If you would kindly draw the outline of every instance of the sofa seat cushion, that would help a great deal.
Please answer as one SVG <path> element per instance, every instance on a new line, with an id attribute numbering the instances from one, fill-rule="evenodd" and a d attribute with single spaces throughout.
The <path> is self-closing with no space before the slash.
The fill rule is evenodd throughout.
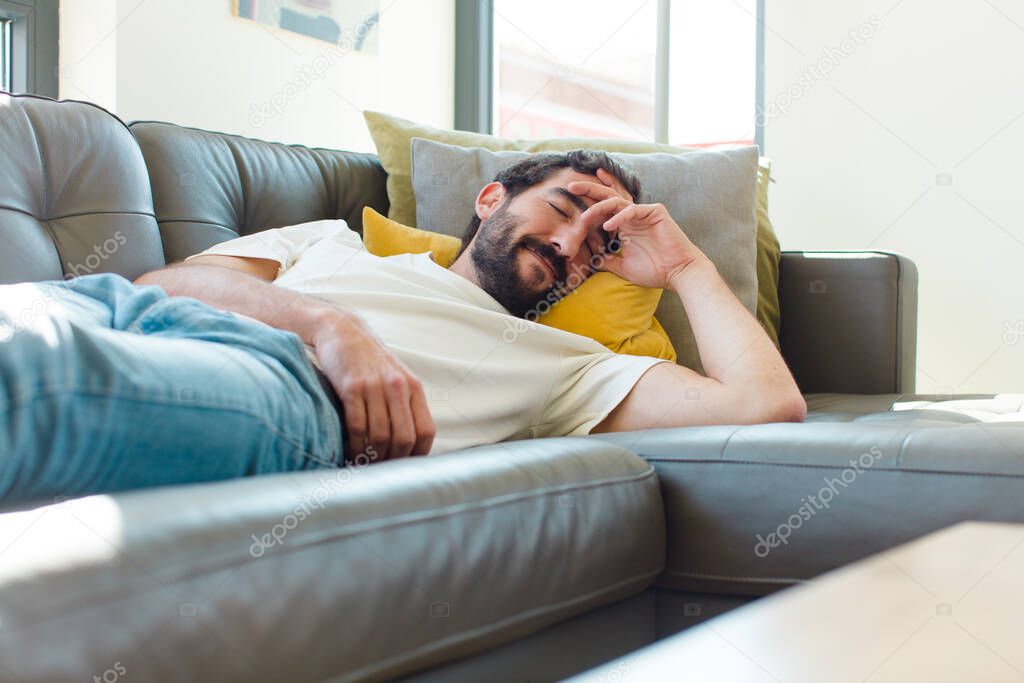
<path id="1" fill-rule="evenodd" d="M 920 411 L 926 410 L 942 412 L 954 420 L 956 415 L 969 420 L 984 422 L 1024 422 L 1024 394 L 1000 394 L 986 397 L 967 397 L 959 396 L 955 398 L 936 399 L 932 397 L 904 398 L 893 404 L 893 411 L 915 410 Z"/>
<path id="2" fill-rule="evenodd" d="M 103 672 L 120 660 L 137 680 L 300 681 L 378 679 L 430 666 L 524 636 L 555 622 L 642 591 L 664 567 L 663 507 L 652 466 L 616 445 L 585 439 L 561 438 L 493 445 L 449 455 L 376 464 L 83 498 L 0 516 L 0 625 L 0 662 L 19 681 L 69 680 Z"/>
<path id="3" fill-rule="evenodd" d="M 926 405 L 930 407 L 942 404 L 958 404 L 962 401 L 972 401 L 993 398 L 992 394 L 959 394 L 955 396 L 956 401 L 952 401 L 953 396 L 936 394 L 902 394 L 898 393 L 876 394 L 822 393 L 812 393 L 805 395 L 808 411 L 808 421 L 835 421 L 845 419 L 857 419 L 863 416 L 867 419 L 878 419 L 879 415 L 892 411 L 895 405 L 905 406 L 912 404 L 919 408 Z"/>
<path id="4" fill-rule="evenodd" d="M 1021 397 L 955 398 L 946 401 L 895 396 L 830 399 L 829 405 L 841 412 L 815 412 L 806 423 L 702 427 L 590 436 L 610 441 L 641 455 L 657 468 L 666 507 L 668 542 L 666 571 L 656 585 L 683 590 L 760 595 L 801 581 L 963 520 L 1024 522 L 1024 413 L 1020 412 Z M 872 403 L 897 408 L 873 413 L 863 410 Z"/>

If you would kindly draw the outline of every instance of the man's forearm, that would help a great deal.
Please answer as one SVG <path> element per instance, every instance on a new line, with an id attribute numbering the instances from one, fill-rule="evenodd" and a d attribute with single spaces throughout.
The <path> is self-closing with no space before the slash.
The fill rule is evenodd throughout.
<path id="1" fill-rule="evenodd" d="M 706 375 L 724 384 L 796 389 L 795 383 L 779 352 L 756 320 L 734 295 L 709 259 L 701 257 L 689 265 L 672 280 L 672 288 L 682 301 L 692 328 Z"/>
<path id="2" fill-rule="evenodd" d="M 232 311 L 255 319 L 277 328 L 295 332 L 306 344 L 315 345 L 316 335 L 328 321 L 335 322 L 353 315 L 320 300 L 281 288 L 251 275 L 220 266 L 197 264 L 182 264 L 145 274 L 136 280 L 137 284 L 158 285 L 170 295 L 192 297 L 218 309 Z"/>

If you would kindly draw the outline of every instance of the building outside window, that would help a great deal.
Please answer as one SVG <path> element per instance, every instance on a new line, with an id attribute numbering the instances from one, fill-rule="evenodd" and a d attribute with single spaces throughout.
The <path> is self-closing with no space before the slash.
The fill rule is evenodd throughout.
<path id="1" fill-rule="evenodd" d="M 503 137 L 540 138 L 572 136 L 622 138 L 691 146 L 753 143 L 756 137 L 755 122 L 757 58 L 757 0 L 741 0 L 725 3 L 715 0 L 494 0 L 493 133 Z M 658 71 L 668 74 L 659 87 Z M 667 125 L 658 126 L 659 110 Z"/>

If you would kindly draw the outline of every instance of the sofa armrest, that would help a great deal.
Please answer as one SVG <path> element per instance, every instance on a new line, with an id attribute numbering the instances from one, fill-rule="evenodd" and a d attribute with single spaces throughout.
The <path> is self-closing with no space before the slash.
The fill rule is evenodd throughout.
<path id="1" fill-rule="evenodd" d="M 788 251 L 782 253 L 779 288 L 781 317 L 780 341 L 783 353 L 803 393 L 830 392 L 868 394 L 913 392 L 915 383 L 917 304 L 917 268 L 910 259 L 898 254 L 876 251 Z"/>

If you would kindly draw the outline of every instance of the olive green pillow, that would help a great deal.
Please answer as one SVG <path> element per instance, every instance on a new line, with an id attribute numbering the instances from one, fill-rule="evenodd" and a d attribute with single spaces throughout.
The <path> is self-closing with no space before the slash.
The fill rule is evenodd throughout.
<path id="1" fill-rule="evenodd" d="M 756 317 L 776 347 L 780 347 L 779 332 L 781 313 L 778 290 L 781 253 L 780 245 L 768 216 L 768 187 L 771 180 L 770 160 L 762 158 L 758 170 L 758 196 L 756 204 L 757 224 L 757 235 L 756 266 L 758 285 Z"/>
<path id="2" fill-rule="evenodd" d="M 558 138 L 543 140 L 514 140 L 478 133 L 435 128 L 379 112 L 364 111 L 364 117 L 377 149 L 377 154 L 387 175 L 387 190 L 390 206 L 388 218 L 408 226 L 416 226 L 416 209 L 412 181 L 411 144 L 413 136 L 457 146 L 482 148 L 494 151 L 514 150 L 531 152 L 562 151 L 584 148 L 614 152 L 644 154 L 653 152 L 684 153 L 698 150 L 648 142 L 593 138 Z M 758 286 L 757 318 L 777 347 L 780 316 L 778 294 L 779 244 L 767 215 L 767 186 L 770 179 L 770 169 L 764 160 L 759 170 L 757 213 L 757 252 L 756 263 Z"/>

